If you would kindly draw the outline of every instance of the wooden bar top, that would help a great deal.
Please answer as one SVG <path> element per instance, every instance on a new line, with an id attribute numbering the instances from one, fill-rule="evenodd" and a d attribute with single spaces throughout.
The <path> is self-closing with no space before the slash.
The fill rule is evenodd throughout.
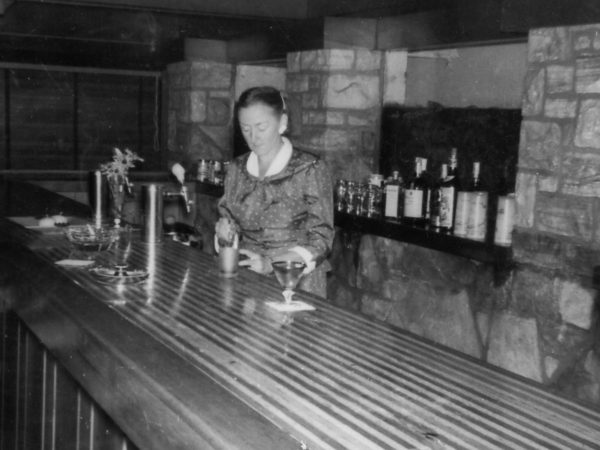
<path id="1" fill-rule="evenodd" d="M 340 309 L 317 297 L 299 291 L 296 297 L 317 307 L 314 312 L 280 313 L 265 304 L 283 299 L 276 279 L 242 270 L 233 279 L 220 276 L 214 257 L 172 241 L 147 246 L 134 236 L 99 256 L 98 264 L 111 265 L 125 256 L 130 267 L 148 270 L 148 279 L 136 285 L 117 286 L 98 283 L 87 269 L 61 268 L 53 263 L 70 255 L 66 239 L 23 229 L 18 237 L 29 249 L 5 242 L 0 250 L 0 268 L 10 267 L 30 292 L 11 307 L 140 448 L 304 449 L 572 449 L 597 448 L 600 441 L 600 413 L 557 395 L 539 385 L 364 316 Z M 15 227 L 2 220 L 0 232 L 15 233 Z"/>
<path id="2" fill-rule="evenodd" d="M 312 449 L 487 448 L 596 448 L 600 438 L 600 414 L 552 394 L 534 384 L 429 343 L 394 328 L 332 306 L 308 293 L 297 293 L 298 297 L 317 306 L 316 312 L 279 313 L 265 305 L 265 301 L 281 299 L 281 290 L 274 279 L 243 271 L 234 279 L 220 277 L 213 257 L 172 242 L 151 246 L 133 241 L 128 259 L 130 266 L 147 269 L 151 276 L 139 285 L 113 286 L 98 283 L 87 270 L 48 267 L 56 279 L 70 279 L 78 288 L 78 296 L 47 298 L 51 310 L 60 310 L 73 317 L 74 334 L 79 326 L 108 348 L 97 353 L 105 360 L 94 361 L 94 354 L 86 356 L 95 368 L 110 378 L 120 365 L 105 358 L 126 359 L 126 369 L 158 379 L 148 385 L 169 391 L 167 397 L 189 408 L 187 421 L 201 420 L 207 405 L 200 386 L 182 376 L 178 365 L 167 366 L 161 355 L 170 353 L 224 390 L 299 444 Z M 146 338 L 162 345 L 148 347 L 157 353 L 145 357 L 161 367 L 150 368 L 135 354 L 126 354 L 131 343 L 106 343 L 107 331 L 117 326 L 140 330 Z M 53 244 L 35 253 L 50 263 L 68 256 L 68 247 Z M 42 310 L 31 313 L 31 304 L 23 310 L 17 304 L 16 309 L 35 331 L 40 324 Z M 229 416 L 221 419 L 230 425 L 219 432 L 244 433 L 241 419 Z M 65 336 L 40 333 L 51 349 Z M 100 263 L 113 264 L 115 252 L 101 254 Z M 227 449 L 228 435 L 215 438 Z M 127 332 L 121 335 L 132 340 L 141 335 Z M 110 397 L 99 404 L 108 404 L 107 411 L 111 414 Z M 196 392 L 195 396 L 176 398 L 182 394 Z M 219 409 L 217 398 L 209 407 Z M 68 352 L 89 352 L 76 347 Z M 100 392 L 93 396 L 106 397 L 110 393 Z M 287 448 L 278 441 L 273 448 Z M 60 346 L 53 349 L 60 355 Z"/>

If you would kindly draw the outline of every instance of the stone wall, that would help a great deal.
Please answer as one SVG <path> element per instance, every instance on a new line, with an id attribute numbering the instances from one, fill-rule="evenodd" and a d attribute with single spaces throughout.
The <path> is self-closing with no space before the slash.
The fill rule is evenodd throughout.
<path id="1" fill-rule="evenodd" d="M 382 52 L 360 49 L 329 49 L 307 51 L 288 54 L 286 86 L 290 116 L 290 136 L 297 147 L 322 155 L 330 164 L 336 178 L 360 179 L 377 169 L 378 141 L 382 100 L 382 84 L 381 80 L 382 60 Z"/>
<path id="2" fill-rule="evenodd" d="M 467 259 L 373 236 L 357 236 L 338 230 L 332 260 L 334 269 L 329 281 L 329 297 L 336 303 L 362 312 L 548 386 L 580 401 L 600 408 L 600 345 L 596 293 L 591 287 L 592 268 L 600 261 L 600 155 L 600 28 L 593 26 L 532 30 L 529 38 L 516 194 L 518 206 L 513 246 L 516 266 L 507 278 L 497 281 L 493 268 Z"/>
<path id="3" fill-rule="evenodd" d="M 232 142 L 232 122 L 234 78 L 234 67 L 229 64 L 206 61 L 195 61 L 193 62 L 182 62 L 169 65 L 166 73 L 167 115 L 167 147 L 173 158 L 184 158 L 190 162 L 201 158 L 217 160 L 228 160 L 233 155 Z"/>

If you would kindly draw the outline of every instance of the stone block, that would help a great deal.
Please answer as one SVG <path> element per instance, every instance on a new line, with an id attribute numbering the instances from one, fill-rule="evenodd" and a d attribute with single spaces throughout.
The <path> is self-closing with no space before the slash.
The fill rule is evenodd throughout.
<path id="1" fill-rule="evenodd" d="M 588 153 L 583 154 L 571 153 L 564 157 L 561 170 L 563 182 L 561 192 L 573 195 L 591 197 L 596 197 L 600 196 L 600 155 Z"/>
<path id="2" fill-rule="evenodd" d="M 215 89 L 230 89 L 233 85 L 233 66 L 229 64 L 204 61 L 196 61 L 191 64 L 191 85 L 192 89 L 206 88 Z"/>
<path id="3" fill-rule="evenodd" d="M 320 89 L 320 88 L 323 83 L 322 79 L 322 75 L 309 74 L 308 77 L 308 86 L 310 90 L 315 90 Z"/>
<path id="4" fill-rule="evenodd" d="M 564 239 L 554 236 L 544 235 L 533 231 L 517 229 L 513 235 L 513 250 L 515 261 L 525 264 L 530 264 L 544 268 L 555 269 L 563 267 L 564 255 Z"/>
<path id="5" fill-rule="evenodd" d="M 408 60 L 408 54 L 406 50 L 395 50 L 384 52 L 383 75 L 383 104 L 391 103 L 404 104 L 406 101 L 406 76 Z"/>
<path id="6" fill-rule="evenodd" d="M 356 180 L 366 178 L 374 169 L 374 158 L 368 156 L 357 154 L 356 151 L 348 151 L 341 149 L 339 149 L 334 152 L 327 154 L 328 158 L 327 159 L 330 164 L 332 176 L 333 179 L 343 178 L 345 179 Z M 353 164 L 347 164 L 350 159 Z"/>
<path id="7" fill-rule="evenodd" d="M 229 98 L 209 98 L 208 100 L 206 116 L 206 123 L 213 125 L 226 126 L 232 120 L 231 101 Z"/>
<path id="8" fill-rule="evenodd" d="M 520 172 L 517 174 L 516 187 L 516 205 L 515 224 L 517 227 L 532 228 L 534 223 L 534 214 L 536 198 L 536 175 L 524 172 Z"/>
<path id="9" fill-rule="evenodd" d="M 399 267 L 406 276 L 412 279 L 424 280 L 424 282 L 445 287 L 456 291 L 472 284 L 475 280 L 479 271 L 479 265 L 472 260 L 447 253 L 429 249 L 414 245 L 407 245 L 403 251 L 403 255 Z M 451 266 L 452 270 L 448 270 Z"/>
<path id="10" fill-rule="evenodd" d="M 376 124 L 378 114 L 377 110 L 372 109 L 367 111 L 352 111 L 348 113 L 347 117 L 348 125 L 352 126 L 367 127 L 374 127 Z"/>
<path id="11" fill-rule="evenodd" d="M 361 312 L 371 317 L 373 317 L 382 321 L 386 321 L 391 312 L 393 308 L 393 304 L 390 300 L 379 297 L 373 296 L 375 295 L 363 294 L 361 301 Z"/>
<path id="12" fill-rule="evenodd" d="M 286 81 L 286 91 L 290 93 L 309 92 L 309 76 L 305 74 L 288 74 Z"/>
<path id="13" fill-rule="evenodd" d="M 551 194 L 540 193 L 537 197 L 535 212 L 537 230 L 587 241 L 592 240 L 593 230 L 593 204 L 592 199 L 569 196 L 562 196 Z"/>
<path id="14" fill-rule="evenodd" d="M 343 112 L 339 111 L 326 111 L 325 123 L 328 125 L 344 125 L 345 121 L 345 115 Z"/>
<path id="15" fill-rule="evenodd" d="M 326 116 L 325 111 L 318 111 L 311 110 L 302 112 L 302 123 L 310 125 L 324 125 L 326 122 Z"/>
<path id="16" fill-rule="evenodd" d="M 523 116 L 534 116 L 540 114 L 542 111 L 544 100 L 544 68 L 538 68 L 533 70 L 528 71 L 525 78 L 525 95 L 523 100 L 522 111 Z"/>
<path id="17" fill-rule="evenodd" d="M 358 71 L 379 71 L 381 68 L 381 63 L 382 59 L 380 51 L 373 50 L 359 49 L 355 49 L 355 69 Z"/>
<path id="18" fill-rule="evenodd" d="M 574 79 L 575 69 L 573 66 L 559 65 L 551 65 L 546 68 L 546 89 L 548 93 L 553 94 L 569 92 L 572 92 L 574 85 Z"/>
<path id="19" fill-rule="evenodd" d="M 361 146 L 364 152 L 371 154 L 375 154 L 376 150 L 376 134 L 374 131 L 364 130 L 360 132 L 361 136 Z"/>
<path id="20" fill-rule="evenodd" d="M 316 93 L 303 93 L 302 96 L 302 108 L 306 108 L 315 109 L 320 107 L 320 95 Z"/>
<path id="21" fill-rule="evenodd" d="M 232 132 L 230 126 L 214 126 L 195 124 L 190 128 L 190 138 L 189 145 L 190 151 L 193 155 L 193 159 L 201 159 L 199 158 L 218 160 L 229 160 L 232 156 L 232 149 L 231 140 Z"/>
<path id="22" fill-rule="evenodd" d="M 596 57 L 594 58 L 589 58 L 579 59 L 576 61 L 575 80 L 575 88 L 577 93 L 600 93 L 600 57 Z"/>
<path id="23" fill-rule="evenodd" d="M 302 52 L 291 52 L 286 54 L 286 65 L 288 73 L 295 73 L 300 72 L 301 68 L 301 60 Z"/>
<path id="24" fill-rule="evenodd" d="M 206 92 L 202 91 L 192 91 L 189 93 L 190 101 L 190 106 L 191 110 L 190 115 L 190 122 L 200 123 L 205 121 L 207 117 L 207 107 Z"/>
<path id="25" fill-rule="evenodd" d="M 555 176 L 549 175 L 541 175 L 541 173 L 538 177 L 538 190 L 541 192 L 558 192 L 559 179 Z"/>
<path id="26" fill-rule="evenodd" d="M 355 54 L 354 50 L 348 49 L 322 49 L 318 50 L 313 50 L 302 52 L 301 57 L 301 71 L 326 71 L 349 70 L 353 69 Z"/>
<path id="27" fill-rule="evenodd" d="M 312 149 L 317 149 L 328 152 L 333 151 L 349 151 L 356 155 L 358 151 L 362 148 L 361 139 L 361 135 L 358 130 L 351 130 L 315 127 L 311 127 L 305 126 L 302 138 L 303 143 L 307 144 Z"/>
<path id="28" fill-rule="evenodd" d="M 183 123 L 191 123 L 192 103 L 192 96 L 188 93 L 182 93 L 179 97 L 179 104 L 176 110 L 177 112 L 177 121 Z"/>
<path id="29" fill-rule="evenodd" d="M 521 123 L 519 151 L 519 166 L 524 168 L 553 171 L 557 169 L 560 161 L 561 141 L 562 132 L 560 127 L 557 123 L 526 120 Z"/>
<path id="30" fill-rule="evenodd" d="M 574 51 L 577 56 L 587 56 L 600 54 L 600 31 L 597 26 L 582 26 L 580 27 L 573 27 L 571 31 Z"/>
<path id="31" fill-rule="evenodd" d="M 517 312 L 521 316 L 533 316 L 543 320 L 555 321 L 559 320 L 558 303 L 558 299 L 559 281 L 553 273 L 554 272 L 541 269 L 533 269 L 526 266 L 515 271 L 512 289 L 512 296 L 510 308 L 513 312 Z"/>
<path id="32" fill-rule="evenodd" d="M 348 285 L 336 277 L 328 277 L 327 288 L 327 299 L 337 306 L 351 310 L 360 310 L 360 299 L 357 299 L 358 292 Z"/>
<path id="33" fill-rule="evenodd" d="M 556 372 L 559 366 L 559 362 L 560 361 L 555 358 L 550 356 L 546 356 L 544 359 L 544 364 L 546 379 L 551 380 Z"/>
<path id="34" fill-rule="evenodd" d="M 576 116 L 577 100 L 573 99 L 561 98 L 546 98 L 544 105 L 544 116 L 551 118 L 573 118 Z"/>
<path id="35" fill-rule="evenodd" d="M 563 321 L 586 330 L 590 329 L 593 322 L 594 307 L 595 301 L 595 292 L 589 289 L 584 288 L 580 284 L 570 281 L 562 281 L 561 286 L 559 300 L 560 315 Z"/>
<path id="36" fill-rule="evenodd" d="M 533 62 L 565 61 L 570 58 L 569 36 L 566 27 L 557 27 L 555 28 L 544 28 L 531 30 L 529 34 L 528 51 L 528 61 Z"/>
<path id="37" fill-rule="evenodd" d="M 464 289 L 457 292 L 446 289 L 442 290 L 434 288 L 430 285 L 425 283 L 414 283 L 412 294 L 405 297 L 404 313 L 409 324 L 409 329 L 431 340 L 477 358 L 481 357 L 482 352 L 473 314 L 470 307 L 468 295 Z"/>
<path id="38" fill-rule="evenodd" d="M 179 63 L 171 64 L 167 66 L 168 83 L 169 89 L 189 89 L 191 86 L 191 67 L 190 63 L 186 62 L 181 62 Z"/>
<path id="39" fill-rule="evenodd" d="M 381 106 L 381 99 L 379 89 L 380 80 L 378 75 L 357 75 L 335 74 L 329 76 L 327 80 L 324 92 L 324 106 L 329 108 L 362 109 L 375 108 Z"/>
<path id="40" fill-rule="evenodd" d="M 376 292 L 380 294 L 383 281 L 386 275 L 375 250 L 375 241 L 376 237 L 371 235 L 363 235 L 360 244 L 358 253 L 359 257 L 357 279 L 357 287 L 361 289 Z"/>
<path id="41" fill-rule="evenodd" d="M 577 147 L 591 147 L 596 149 L 600 149 L 600 99 L 589 99 L 581 101 L 580 111 L 578 116 L 574 142 Z"/>
<path id="42" fill-rule="evenodd" d="M 505 312 L 500 312 L 495 315 L 492 321 L 490 332 L 487 362 L 517 374 L 538 382 L 543 381 L 537 326 L 535 319 L 521 317 Z"/>
<path id="43" fill-rule="evenodd" d="M 227 99 L 231 102 L 232 94 L 230 90 L 209 90 L 208 93 L 209 98 L 214 98 Z"/>
<path id="44" fill-rule="evenodd" d="M 479 333 L 480 340 L 483 346 L 487 348 L 489 335 L 491 319 L 491 312 L 477 312 L 476 315 L 476 319 L 477 329 Z"/>

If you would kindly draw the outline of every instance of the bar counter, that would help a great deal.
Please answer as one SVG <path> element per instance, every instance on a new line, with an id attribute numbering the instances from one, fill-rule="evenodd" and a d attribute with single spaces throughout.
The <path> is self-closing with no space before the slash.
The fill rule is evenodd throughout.
<path id="1" fill-rule="evenodd" d="M 61 235 L 24 229 L 3 218 L 0 222 L 2 234 L 0 269 L 12 274 L 6 286 L 18 294 L 0 297 L 9 306 L 2 325 L 17 317 L 138 448 L 145 449 L 407 449 L 534 449 L 597 448 L 600 441 L 600 413 L 554 394 L 539 385 L 358 314 L 340 309 L 315 296 L 299 291 L 296 297 L 317 307 L 313 312 L 281 313 L 267 306 L 265 302 L 283 299 L 277 280 L 242 270 L 230 280 L 219 275 L 214 257 L 172 241 L 148 246 L 135 237 L 98 256 L 98 263 L 109 265 L 126 256 L 129 266 L 148 270 L 149 278 L 140 284 L 123 286 L 100 284 L 84 269 L 58 267 L 54 262 L 69 256 L 69 244 Z"/>

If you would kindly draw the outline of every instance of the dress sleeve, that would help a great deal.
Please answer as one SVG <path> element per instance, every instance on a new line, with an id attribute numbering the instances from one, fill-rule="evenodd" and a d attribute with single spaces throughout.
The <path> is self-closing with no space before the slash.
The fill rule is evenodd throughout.
<path id="1" fill-rule="evenodd" d="M 325 259 L 331 250 L 334 237 L 333 210 L 333 190 L 330 173 L 325 162 L 321 160 L 318 160 L 307 169 L 306 174 L 304 200 L 307 206 L 307 217 L 306 221 L 307 233 L 307 241 L 301 244 L 301 247 L 311 253 L 312 259 L 317 265 Z"/>
<path id="2" fill-rule="evenodd" d="M 224 193 L 217 205 L 219 216 L 235 221 L 230 209 L 230 206 L 233 202 L 233 198 L 236 185 L 239 178 L 240 163 L 234 159 L 231 163 L 227 173 L 224 179 Z"/>

